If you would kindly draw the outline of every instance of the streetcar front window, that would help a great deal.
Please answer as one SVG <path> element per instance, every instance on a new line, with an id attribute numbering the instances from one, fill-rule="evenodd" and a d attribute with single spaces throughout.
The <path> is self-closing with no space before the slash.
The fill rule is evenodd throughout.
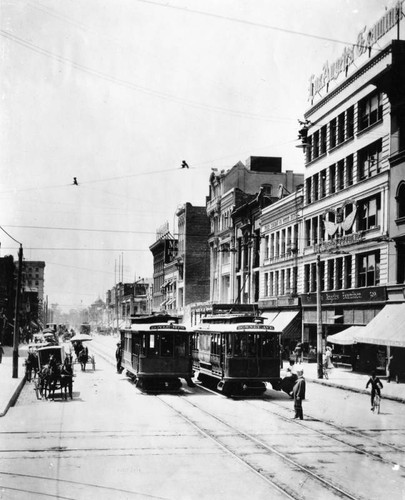
<path id="1" fill-rule="evenodd" d="M 172 357 L 173 355 L 173 338 L 171 334 L 166 335 L 162 334 L 161 336 L 160 334 L 160 355 L 163 357 Z"/>
<path id="2" fill-rule="evenodd" d="M 154 334 L 150 334 L 152 335 L 149 335 L 149 344 L 148 355 L 149 357 L 158 356 L 159 353 L 158 352 L 157 340 Z"/>
<path id="3" fill-rule="evenodd" d="M 186 355 L 187 349 L 187 338 L 182 334 L 176 334 L 175 337 L 175 346 L 174 350 L 176 358 L 177 357 L 183 357 Z"/>
<path id="4" fill-rule="evenodd" d="M 263 335 L 262 338 L 262 356 L 265 357 L 276 357 L 278 352 L 279 346 L 278 336 L 271 336 Z"/>
<path id="5" fill-rule="evenodd" d="M 245 357 L 247 354 L 247 343 L 246 334 L 244 333 L 236 333 L 234 336 L 234 356 L 240 356 Z"/>
<path id="6" fill-rule="evenodd" d="M 248 334 L 247 339 L 248 353 L 246 354 L 250 357 L 254 357 L 257 356 L 259 349 L 259 335 L 257 334 Z"/>

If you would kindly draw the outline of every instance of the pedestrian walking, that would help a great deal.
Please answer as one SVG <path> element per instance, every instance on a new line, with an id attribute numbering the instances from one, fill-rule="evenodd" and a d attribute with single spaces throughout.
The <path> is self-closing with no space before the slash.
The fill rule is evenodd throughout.
<path id="1" fill-rule="evenodd" d="M 381 396 L 381 391 L 379 390 L 383 388 L 383 385 L 380 379 L 376 376 L 376 372 L 374 371 L 373 371 L 371 376 L 368 381 L 366 385 L 366 390 L 370 384 L 371 386 L 371 410 L 375 409 L 374 408 L 374 401 L 375 395 Z"/>
<path id="2" fill-rule="evenodd" d="M 119 375 L 122 371 L 122 365 L 121 367 L 122 359 L 122 349 L 121 344 L 119 341 L 117 344 L 116 354 L 115 352 L 116 362 L 117 373 L 119 373 Z"/>
<path id="3" fill-rule="evenodd" d="M 296 358 L 295 360 L 296 364 L 301 364 L 302 360 L 302 344 L 300 343 L 298 343 L 295 348 L 294 353 Z"/>
<path id="4" fill-rule="evenodd" d="M 306 384 L 305 380 L 303 376 L 303 370 L 297 370 L 297 375 L 298 377 L 295 383 L 292 391 L 294 400 L 295 419 L 298 418 L 303 420 L 303 413 L 302 402 L 305 398 Z"/>
<path id="5" fill-rule="evenodd" d="M 2 345 L 0 342 L 0 364 L 2 363 L 2 359 L 4 352 L 4 350 Z"/>
<path id="6" fill-rule="evenodd" d="M 388 360 L 387 368 L 388 374 L 387 382 L 390 383 L 391 379 L 394 381 L 394 380 L 398 383 L 400 382 L 399 381 L 396 364 L 396 360 L 395 360 L 393 355 L 391 355 Z"/>

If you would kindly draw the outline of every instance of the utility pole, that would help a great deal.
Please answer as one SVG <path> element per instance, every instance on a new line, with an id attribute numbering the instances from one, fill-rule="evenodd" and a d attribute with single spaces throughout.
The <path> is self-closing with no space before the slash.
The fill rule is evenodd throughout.
<path id="1" fill-rule="evenodd" d="M 317 323 L 317 374 L 319 379 L 323 379 L 323 370 L 322 347 L 322 315 L 321 292 L 321 278 L 320 271 L 321 273 L 320 259 L 320 255 L 318 252 L 316 263 L 316 287 Z"/>
<path id="2" fill-rule="evenodd" d="M 18 265 L 17 284 L 16 288 L 15 311 L 14 326 L 13 349 L 13 363 L 12 378 L 18 378 L 18 363 L 19 331 L 19 320 L 20 298 L 21 281 L 22 271 L 22 267 L 23 251 L 22 244 L 20 244 L 19 252 L 18 257 Z"/>

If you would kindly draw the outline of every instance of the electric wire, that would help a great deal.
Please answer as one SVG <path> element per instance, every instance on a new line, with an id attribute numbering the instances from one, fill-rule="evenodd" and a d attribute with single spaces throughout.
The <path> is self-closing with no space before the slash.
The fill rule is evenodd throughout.
<path id="1" fill-rule="evenodd" d="M 6 30 L 0 29 L 0 35 L 7 39 L 36 53 L 55 60 L 62 64 L 68 64 L 75 69 L 113 84 L 126 88 L 137 91 L 144 94 L 198 109 L 202 109 L 227 114 L 241 118 L 253 119 L 267 121 L 274 121 L 278 122 L 286 119 L 285 118 L 268 116 L 242 111 L 234 110 L 216 105 L 202 103 L 161 91 L 152 89 L 129 81 L 112 76 L 109 74 L 79 63 L 34 44 L 25 39 L 21 38 Z M 287 118 L 288 122 L 292 119 Z"/>
<path id="2" fill-rule="evenodd" d="M 22 245 L 22 243 L 17 240 L 8 233 L 4 228 L 0 226 L 0 228 L 7 236 L 20 245 Z"/>
<path id="3" fill-rule="evenodd" d="M 154 5 L 154 6 L 167 8 L 181 11 L 192 14 L 196 14 L 204 16 L 233 22 L 241 24 L 279 32 L 287 34 L 311 38 L 324 41 L 327 41 L 348 46 L 363 48 L 363 45 L 323 36 L 303 32 L 279 27 L 257 22 L 232 17 L 210 12 L 194 9 L 187 7 L 176 6 L 169 3 L 164 4 L 150 0 L 135 0 L 138 2 Z M 371 49 L 378 52 L 382 51 L 382 49 L 375 47 L 371 47 Z"/>

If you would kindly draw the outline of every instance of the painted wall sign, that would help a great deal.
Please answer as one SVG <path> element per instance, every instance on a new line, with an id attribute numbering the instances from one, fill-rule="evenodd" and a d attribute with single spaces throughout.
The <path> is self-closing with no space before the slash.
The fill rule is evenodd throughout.
<path id="1" fill-rule="evenodd" d="M 368 288 L 341 290 L 326 292 L 321 292 L 321 301 L 322 305 L 331 304 L 346 304 L 362 302 L 382 302 L 386 301 L 386 287 L 368 287 Z M 301 302 L 303 306 L 316 306 L 316 293 L 301 294 Z"/>

